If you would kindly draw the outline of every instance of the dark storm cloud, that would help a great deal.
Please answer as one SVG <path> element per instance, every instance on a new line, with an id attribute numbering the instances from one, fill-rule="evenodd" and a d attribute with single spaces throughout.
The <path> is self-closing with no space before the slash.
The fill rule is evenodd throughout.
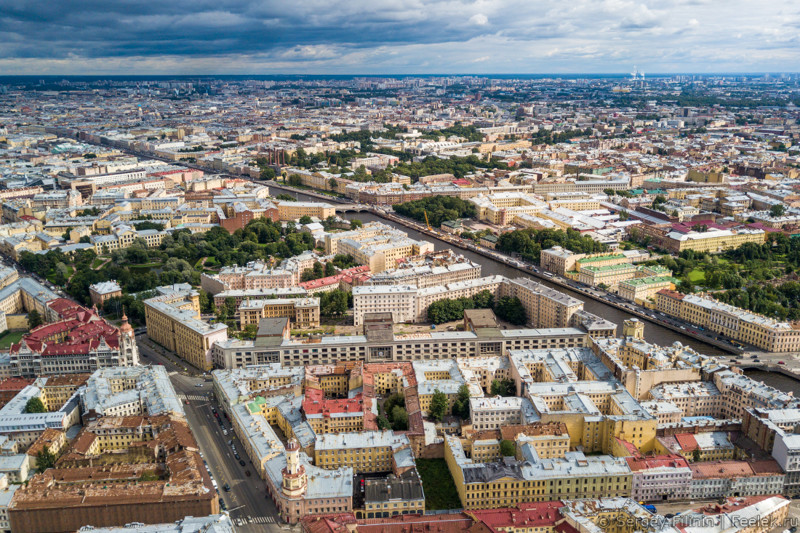
<path id="1" fill-rule="evenodd" d="M 400 43 L 426 43 L 468 38 L 478 33 L 473 27 L 443 25 L 441 20 L 424 20 L 425 4 L 413 5 L 409 11 L 393 9 L 390 2 L 374 13 L 366 9 L 371 3 L 354 1 L 346 3 L 327 2 L 169 1 L 109 1 L 84 0 L 55 2 L 27 1 L 9 2 L 0 12 L 0 35 L 7 44 L 0 46 L 0 55 L 7 57 L 65 57 L 72 55 L 99 57 L 166 55 L 203 56 L 266 52 L 279 48 L 290 48 L 296 45 L 341 44 L 351 48 Z"/>
<path id="2" fill-rule="evenodd" d="M 194 72 L 201 73 L 315 72 L 373 73 L 474 72 L 477 64 L 482 72 L 625 72 L 636 64 L 650 71 L 717 71 L 729 69 L 797 71 L 800 65 L 796 36 L 800 13 L 782 0 L 612 0 L 357 0 L 0 0 L 0 73 L 150 73 Z"/>

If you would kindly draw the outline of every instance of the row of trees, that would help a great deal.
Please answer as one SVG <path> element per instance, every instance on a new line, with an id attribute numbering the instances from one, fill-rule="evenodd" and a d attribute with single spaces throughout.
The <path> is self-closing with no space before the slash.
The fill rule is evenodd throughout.
<path id="1" fill-rule="evenodd" d="M 336 274 L 336 270 L 334 266 L 331 262 L 325 262 L 324 267 L 322 263 L 315 261 L 312 268 L 306 269 L 302 272 L 301 277 L 302 282 L 310 281 L 326 277 L 332 276 Z"/>
<path id="2" fill-rule="evenodd" d="M 531 140 L 534 144 L 538 144 L 542 143 L 547 144 L 554 144 L 564 142 L 574 138 L 585 136 L 591 136 L 593 132 L 592 128 L 587 128 L 583 130 L 578 129 L 568 130 L 563 132 L 553 133 L 552 131 L 543 129 L 533 134 Z"/>
<path id="3" fill-rule="evenodd" d="M 457 299 L 445 299 L 434 302 L 428 308 L 427 313 L 427 317 L 430 322 L 437 324 L 458 320 L 463 318 L 463 313 L 465 309 L 477 309 L 492 308 L 494 305 L 494 297 L 489 290 L 484 290 L 471 297 L 465 297 Z"/>
<path id="4" fill-rule="evenodd" d="M 463 319 L 465 309 L 483 309 L 492 308 L 497 316 L 501 319 L 515 325 L 524 325 L 527 321 L 526 311 L 520 300 L 516 297 L 504 296 L 495 302 L 493 294 L 488 290 L 484 290 L 473 296 L 454 299 L 444 299 L 434 302 L 427 309 L 427 319 L 434 324 L 439 324 Z"/>
<path id="5" fill-rule="evenodd" d="M 425 222 L 425 214 L 427 213 L 428 222 L 434 227 L 439 227 L 442 222 L 469 217 L 474 217 L 476 213 L 475 205 L 471 202 L 464 201 L 459 198 L 447 196 L 434 196 L 414 201 L 398 204 L 393 206 L 394 211 L 401 215 L 423 222 Z"/>
<path id="6" fill-rule="evenodd" d="M 560 246 L 576 253 L 583 253 L 587 254 L 607 251 L 607 246 L 594 240 L 590 237 L 581 235 L 578 231 L 570 229 L 565 231 L 561 230 L 548 229 L 540 230 L 530 228 L 505 233 L 500 236 L 496 246 L 497 250 L 511 254 L 518 254 L 523 258 L 534 263 L 539 264 L 541 250 L 550 248 L 554 246 Z"/>
<path id="7" fill-rule="evenodd" d="M 448 173 L 453 175 L 457 178 L 462 178 L 466 175 L 475 172 L 477 168 L 488 169 L 508 169 L 507 164 L 493 159 L 489 160 L 482 159 L 476 155 L 472 155 L 464 157 L 453 157 L 446 159 L 429 156 L 418 162 L 400 162 L 394 169 L 396 173 L 408 176 L 415 182 L 421 177 L 431 175 Z"/>
<path id="8" fill-rule="evenodd" d="M 495 314 L 501 319 L 506 321 L 514 325 L 523 325 L 527 323 L 527 318 L 525 309 L 519 298 L 506 296 L 499 299 L 494 307 Z"/>

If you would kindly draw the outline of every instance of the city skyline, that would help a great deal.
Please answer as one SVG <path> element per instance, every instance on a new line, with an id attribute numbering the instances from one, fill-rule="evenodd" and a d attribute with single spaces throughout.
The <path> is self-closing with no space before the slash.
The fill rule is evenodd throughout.
<path id="1" fill-rule="evenodd" d="M 636 65 L 646 73 L 790 72 L 800 70 L 796 31 L 800 24 L 800 10 L 772 1 L 767 3 L 729 2 L 722 11 L 717 2 L 702 0 L 678 0 L 660 3 L 619 0 L 577 2 L 565 8 L 553 1 L 443 2 L 302 2 L 290 5 L 246 1 L 153 3 L 104 3 L 88 0 L 49 5 L 29 3 L 7 6 L 0 21 L 0 71 L 10 75 L 253 74 L 381 74 L 410 75 L 472 73 L 480 75 L 526 73 L 578 74 L 583 73 L 627 73 Z"/>

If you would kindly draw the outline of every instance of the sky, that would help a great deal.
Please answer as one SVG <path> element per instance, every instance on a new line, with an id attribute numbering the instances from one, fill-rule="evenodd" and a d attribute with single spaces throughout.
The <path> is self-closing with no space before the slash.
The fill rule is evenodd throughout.
<path id="1" fill-rule="evenodd" d="M 800 3 L 782 0 L 335 0 L 0 0 L 0 74 L 16 75 L 125 74 L 287 74 L 628 73 L 636 66 L 645 73 L 708 72 L 800 72 Z"/>

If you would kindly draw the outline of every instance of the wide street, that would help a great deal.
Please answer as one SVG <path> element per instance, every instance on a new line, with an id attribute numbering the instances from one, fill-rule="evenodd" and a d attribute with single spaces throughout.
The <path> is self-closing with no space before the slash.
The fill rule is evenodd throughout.
<path id="1" fill-rule="evenodd" d="M 299 526 L 292 527 L 284 523 L 278 516 L 276 507 L 271 499 L 267 497 L 264 483 L 258 476 L 244 451 L 239 445 L 229 423 L 221 413 L 216 403 L 210 399 L 212 387 L 209 377 L 203 377 L 202 373 L 189 367 L 184 372 L 185 362 L 175 365 L 176 357 L 151 342 L 145 335 L 137 335 L 141 364 L 161 364 L 167 369 L 179 399 L 183 402 L 187 419 L 213 477 L 217 483 L 219 492 L 238 531 L 250 533 L 260 532 L 299 531 Z M 234 455 L 230 440 L 246 465 L 242 466 Z M 216 408 L 221 417 L 221 426 L 211 409 Z M 226 482 L 232 489 L 228 492 L 222 490 Z M 251 476 L 246 476 L 245 470 L 250 472 Z M 223 429 L 229 433 L 224 436 Z"/>

